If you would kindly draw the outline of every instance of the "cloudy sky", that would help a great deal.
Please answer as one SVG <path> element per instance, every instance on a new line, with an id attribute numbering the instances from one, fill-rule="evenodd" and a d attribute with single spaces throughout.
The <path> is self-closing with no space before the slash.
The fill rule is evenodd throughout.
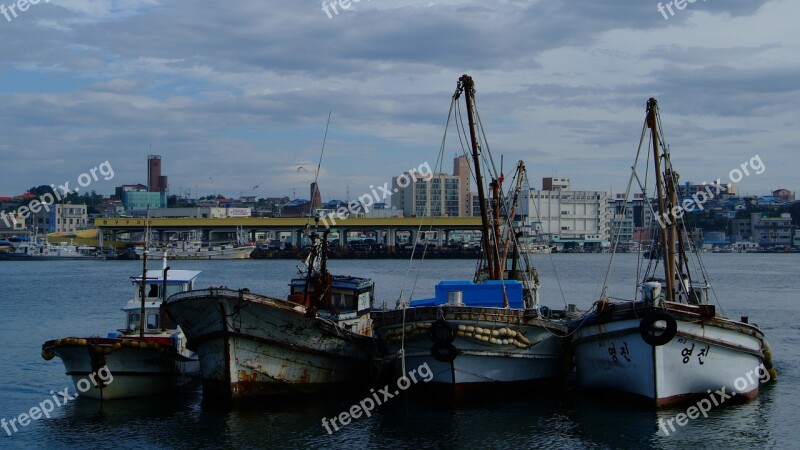
<path id="1" fill-rule="evenodd" d="M 780 187 L 798 191 L 800 46 L 800 3 L 795 0 L 699 0 L 661 13 L 655 0 L 440 0 L 363 0 L 325 12 L 319 0 L 272 1 L 140 0 L 52 0 L 9 12 L 13 0 L 0 0 L 8 17 L 0 15 L 0 195 L 18 195 L 34 185 L 75 183 L 79 175 L 107 160 L 115 170 L 113 180 L 95 182 L 88 188 L 109 195 L 117 184 L 145 182 L 147 154 L 161 154 L 172 193 L 306 197 L 320 153 L 328 112 L 333 110 L 320 180 L 324 200 L 357 196 L 426 161 L 435 162 L 458 76 L 467 72 L 475 79 L 479 109 L 493 153 L 510 162 L 523 159 L 537 188 L 543 176 L 569 176 L 575 189 L 624 190 L 640 135 L 647 98 L 659 98 L 665 134 L 682 181 L 726 180 L 731 170 L 759 155 L 767 169 L 741 180 L 742 193 L 764 193 Z M 461 145 L 448 139 L 446 171 Z"/>

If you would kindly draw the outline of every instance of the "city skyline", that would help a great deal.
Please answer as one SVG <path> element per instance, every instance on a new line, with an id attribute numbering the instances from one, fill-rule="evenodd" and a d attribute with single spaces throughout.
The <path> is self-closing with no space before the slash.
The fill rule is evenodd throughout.
<path id="1" fill-rule="evenodd" d="M 291 2 L 277 8 L 249 0 L 227 5 L 204 1 L 163 4 L 152 0 L 64 3 L 52 0 L 0 22 L 2 99 L 0 155 L 8 167 L 0 181 L 0 196 L 17 196 L 31 187 L 70 181 L 100 161 L 110 161 L 116 171 L 116 180 L 94 183 L 91 189 L 108 196 L 118 184 L 148 183 L 144 160 L 149 153 L 162 155 L 171 194 L 305 198 L 315 175 L 329 112 L 333 111 L 318 180 L 323 200 L 356 198 L 423 162 L 436 160 L 450 98 L 461 73 L 473 75 L 487 136 L 495 154 L 504 154 L 507 166 L 524 159 L 532 181 L 554 176 L 570 177 L 575 189 L 624 192 L 649 97 L 659 98 L 666 136 L 683 182 L 712 182 L 759 154 L 767 171 L 739 182 L 740 195 L 764 195 L 780 188 L 797 191 L 797 100 L 795 52 L 800 43 L 793 21 L 800 6 L 787 0 L 702 2 L 663 18 L 655 3 L 625 2 L 604 6 L 592 1 L 487 4 L 471 0 L 360 2 L 329 17 L 316 2 Z M 462 149 L 450 138 L 442 171 L 449 172 L 448 160 Z"/>

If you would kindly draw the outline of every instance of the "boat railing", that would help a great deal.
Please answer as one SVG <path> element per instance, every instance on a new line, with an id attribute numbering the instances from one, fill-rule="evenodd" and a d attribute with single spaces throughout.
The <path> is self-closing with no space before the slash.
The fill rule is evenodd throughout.
<path id="1" fill-rule="evenodd" d="M 290 303 L 288 300 L 259 294 L 252 293 L 247 289 L 234 290 L 221 285 L 221 287 L 211 287 L 204 289 L 193 290 L 177 293 L 170 296 L 167 300 L 168 303 L 177 301 L 198 298 L 219 297 L 226 298 L 237 298 L 242 300 L 255 301 L 264 301 Z"/>

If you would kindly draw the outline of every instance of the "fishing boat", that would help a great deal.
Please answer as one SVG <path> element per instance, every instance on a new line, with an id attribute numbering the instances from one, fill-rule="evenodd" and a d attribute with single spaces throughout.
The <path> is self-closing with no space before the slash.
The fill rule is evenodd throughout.
<path id="1" fill-rule="evenodd" d="M 243 245 L 236 243 L 221 244 L 215 245 L 207 245 L 196 239 L 189 239 L 175 242 L 160 246 L 152 245 L 147 248 L 148 259 L 155 260 L 161 259 L 166 251 L 170 255 L 170 259 L 177 260 L 234 259 L 248 259 L 254 248 L 253 246 Z M 141 258 L 145 253 L 145 247 L 140 246 L 135 248 L 135 254 Z"/>
<path id="2" fill-rule="evenodd" d="M 186 333 L 189 347 L 196 350 L 199 356 L 205 398 L 211 400 L 238 401 L 267 396 L 319 393 L 356 385 L 368 371 L 369 364 L 377 348 L 372 332 L 369 315 L 374 299 L 374 284 L 370 279 L 330 274 L 327 268 L 328 243 L 326 230 L 321 237 L 316 233 L 311 233 L 312 249 L 307 259 L 304 276 L 291 279 L 289 297 L 281 298 L 253 293 L 246 289 L 233 290 L 222 287 L 191 291 L 175 294 L 167 300 L 166 309 Z"/>
<path id="3" fill-rule="evenodd" d="M 538 290 L 540 286 L 537 273 L 531 264 L 526 253 L 520 254 L 516 240 L 519 235 L 512 226 L 524 177 L 524 163 L 517 164 L 516 181 L 512 202 L 502 197 L 502 175 L 494 171 L 489 187 L 493 195 L 490 209 L 481 168 L 481 151 L 488 152 L 488 144 L 479 150 L 479 134 L 476 130 L 476 114 L 473 101 L 475 91 L 472 78 L 465 75 L 460 78 L 452 102 L 457 105 L 461 94 L 465 97 L 469 124 L 473 170 L 478 190 L 482 227 L 481 260 L 473 278 L 468 280 L 447 280 L 436 284 L 434 298 L 401 300 L 395 310 L 381 310 L 372 312 L 373 328 L 387 350 L 382 360 L 396 376 L 406 375 L 406 368 L 427 365 L 435 375 L 425 386 L 434 391 L 456 399 L 473 392 L 491 388 L 528 387 L 562 378 L 564 371 L 564 337 L 567 331 L 565 311 L 554 311 L 539 305 Z M 501 229 L 501 214 L 506 225 Z"/>
<path id="4" fill-rule="evenodd" d="M 70 243 L 66 243 L 50 242 L 46 239 L 40 238 L 32 238 L 29 240 L 19 242 L 15 249 L 3 252 L 0 252 L 0 260 L 21 260 L 36 261 L 59 260 L 68 260 L 87 259 L 96 257 L 94 253 L 86 250 Z"/>
<path id="5" fill-rule="evenodd" d="M 657 407 L 692 401 L 720 390 L 735 390 L 736 399 L 749 399 L 759 395 L 759 384 L 776 376 L 771 360 L 771 353 L 762 331 L 744 317 L 738 321 L 723 316 L 709 300 L 711 289 L 698 254 L 687 251 L 693 247 L 678 206 L 678 178 L 671 164 L 669 147 L 664 144 L 657 101 L 650 98 L 639 149 L 628 186 L 627 198 L 634 181 L 640 180 L 636 172 L 643 146 L 652 142 L 652 160 L 656 177 L 657 210 L 650 209 L 662 227 L 659 237 L 658 259 L 652 261 L 638 287 L 641 297 L 637 300 L 612 299 L 607 296 L 611 269 L 610 264 L 600 299 L 589 314 L 571 323 L 572 340 L 578 385 L 588 390 L 623 393 L 641 399 Z"/>
<path id="6" fill-rule="evenodd" d="M 13 243 L 9 241 L 4 240 L 0 240 L 0 253 L 14 252 L 15 248 L 15 247 Z"/>
<path id="7" fill-rule="evenodd" d="M 370 314 L 374 300 L 374 284 L 371 279 L 331 274 L 327 267 L 330 230 L 326 229 L 320 235 L 317 231 L 320 219 L 317 215 L 313 229 L 310 222 L 305 230 L 311 242 L 310 250 L 300 277 L 290 280 L 290 294 L 285 298 L 252 293 L 247 289 L 234 290 L 222 287 L 191 291 L 174 295 L 167 300 L 166 308 L 186 332 L 189 348 L 196 349 L 199 356 L 205 399 L 213 401 L 243 401 L 261 397 L 332 392 L 357 386 L 369 372 L 369 365 L 378 349 L 377 340 L 372 337 Z M 327 125 L 314 183 L 318 180 L 328 130 Z"/>
<path id="8" fill-rule="evenodd" d="M 91 379 L 97 382 L 79 395 L 93 399 L 108 400 L 170 393 L 177 389 L 190 386 L 198 380 L 199 362 L 196 354 L 187 348 L 184 333 L 168 316 L 162 306 L 164 299 L 171 294 L 191 290 L 200 272 L 187 270 L 169 270 L 164 257 L 164 267 L 160 270 L 147 270 L 145 260 L 143 274 L 131 279 L 136 291 L 135 298 L 128 301 L 122 309 L 125 317 L 124 328 L 107 334 L 107 336 L 69 337 L 46 341 L 42 346 L 42 357 L 47 361 L 59 356 L 66 368 L 66 372 L 80 388 L 82 380 Z"/>

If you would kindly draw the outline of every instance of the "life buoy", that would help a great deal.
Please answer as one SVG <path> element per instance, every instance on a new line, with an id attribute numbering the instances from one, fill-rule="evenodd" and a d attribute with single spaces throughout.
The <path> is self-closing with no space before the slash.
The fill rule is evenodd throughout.
<path id="1" fill-rule="evenodd" d="M 431 356 L 438 361 L 446 363 L 450 363 L 456 359 L 458 352 L 456 348 L 452 344 L 448 343 L 435 343 L 431 348 Z"/>
<path id="2" fill-rule="evenodd" d="M 455 331 L 445 320 L 439 319 L 432 324 L 430 330 L 430 339 L 436 344 L 451 344 L 455 338 Z"/>
<path id="3" fill-rule="evenodd" d="M 675 336 L 677 332 L 677 322 L 669 313 L 662 311 L 654 311 L 646 316 L 640 321 L 639 330 L 642 339 L 648 344 L 652 346 L 661 346 L 671 341 Z M 667 324 L 665 328 L 658 328 L 654 326 L 658 321 L 663 321 Z"/>

